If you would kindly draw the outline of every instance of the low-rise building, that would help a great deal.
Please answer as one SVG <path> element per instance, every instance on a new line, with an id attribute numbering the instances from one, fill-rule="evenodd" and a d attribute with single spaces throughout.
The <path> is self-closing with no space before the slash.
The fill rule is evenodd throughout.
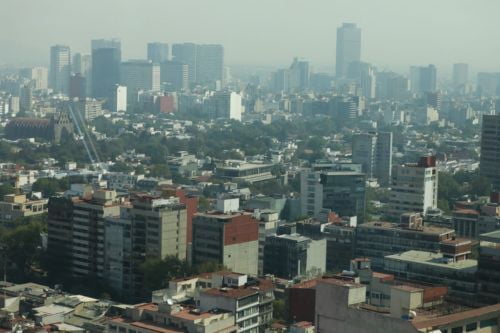
<path id="1" fill-rule="evenodd" d="M 216 171 L 216 176 L 223 179 L 229 179 L 234 182 L 243 182 L 252 183 L 274 179 L 275 177 L 271 172 L 274 166 L 275 165 L 269 164 L 263 164 L 251 163 L 243 161 L 235 160 L 227 160 L 221 165 L 217 166 Z"/>
<path id="2" fill-rule="evenodd" d="M 365 257 L 371 259 L 373 267 L 377 269 L 383 269 L 383 259 L 386 256 L 411 250 L 434 251 L 439 251 L 442 241 L 449 240 L 455 236 L 455 231 L 451 229 L 418 225 L 408 225 L 385 222 L 370 222 L 358 226 L 356 230 L 356 246 L 355 251 L 356 257 Z"/>
<path id="3" fill-rule="evenodd" d="M 26 198 L 26 195 L 22 194 L 9 194 L 4 196 L 3 201 L 0 202 L 0 224 L 7 225 L 11 225 L 20 219 L 27 217 L 35 216 L 40 214 L 47 213 L 48 209 L 48 199 L 43 199 L 31 200 Z"/>

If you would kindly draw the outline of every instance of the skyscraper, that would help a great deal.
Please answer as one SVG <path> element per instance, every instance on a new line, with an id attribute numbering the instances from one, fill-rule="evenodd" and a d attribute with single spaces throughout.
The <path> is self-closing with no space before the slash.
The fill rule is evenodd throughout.
<path id="1" fill-rule="evenodd" d="M 49 83 L 50 87 L 56 92 L 68 94 L 71 67 L 71 60 L 70 47 L 63 45 L 56 45 L 51 47 L 50 52 L 50 72 Z"/>
<path id="2" fill-rule="evenodd" d="M 425 67 L 423 66 L 410 66 L 410 79 L 411 91 L 415 93 L 435 92 L 437 84 L 437 68 L 431 64 Z"/>
<path id="3" fill-rule="evenodd" d="M 188 65 L 189 77 L 189 82 L 192 83 L 197 81 L 197 45 L 192 43 L 185 43 L 181 44 L 172 44 L 172 53 L 173 61 Z"/>
<path id="4" fill-rule="evenodd" d="M 120 74 L 121 52 L 119 48 L 97 48 L 92 51 L 92 96 L 95 98 L 109 98 L 114 86 L 120 82 Z"/>
<path id="5" fill-rule="evenodd" d="M 289 89 L 293 91 L 302 91 L 308 89 L 310 84 L 310 69 L 309 62 L 304 60 L 300 60 L 297 58 L 295 58 L 289 70 Z"/>
<path id="6" fill-rule="evenodd" d="M 168 61 L 169 51 L 168 44 L 164 43 L 154 42 L 152 43 L 148 43 L 147 46 L 147 59 L 153 62 L 154 63 L 162 63 Z"/>
<path id="7" fill-rule="evenodd" d="M 91 41 L 91 50 L 93 51 L 97 49 L 108 48 L 115 48 L 121 50 L 121 40 L 117 38 L 112 38 L 110 39 L 95 39 Z"/>
<path id="8" fill-rule="evenodd" d="M 185 64 L 179 62 L 173 61 L 165 61 L 160 64 L 160 70 L 161 84 L 165 83 L 173 90 L 189 90 L 189 66 Z"/>
<path id="9" fill-rule="evenodd" d="M 358 61 L 354 61 L 349 64 L 348 69 L 347 75 L 349 79 L 355 80 L 361 89 L 363 96 L 367 98 L 375 98 L 376 92 L 376 77 L 374 68 L 368 63 Z"/>
<path id="10" fill-rule="evenodd" d="M 159 65 L 147 60 L 130 60 L 121 64 L 121 83 L 127 87 L 128 100 L 131 103 L 137 102 L 137 93 L 142 90 L 145 91 L 160 91 L 160 69 Z"/>
<path id="11" fill-rule="evenodd" d="M 482 125 L 481 147 L 480 166 L 480 171 L 481 175 L 488 178 L 491 182 L 494 190 L 500 191 L 500 114 L 494 115 L 484 115 Z"/>
<path id="12" fill-rule="evenodd" d="M 423 92 L 434 92 L 436 91 L 437 81 L 437 71 L 435 66 L 431 64 L 426 67 L 421 67 L 420 70 L 420 91 Z"/>
<path id="13" fill-rule="evenodd" d="M 468 64 L 462 63 L 458 63 L 453 65 L 453 84 L 454 88 L 458 88 L 463 86 L 467 84 L 468 80 Z"/>
<path id="14" fill-rule="evenodd" d="M 352 159 L 353 163 L 360 163 L 368 178 L 377 178 L 378 182 L 383 186 L 388 186 L 391 179 L 392 157 L 392 132 L 376 132 L 374 133 L 366 133 L 355 135 L 353 138 L 352 151 Z"/>
<path id="15" fill-rule="evenodd" d="M 205 83 L 219 81 L 223 84 L 224 78 L 224 49 L 222 45 L 210 44 L 208 45 L 198 45 L 197 58 L 197 82 L 201 83 Z"/>
<path id="16" fill-rule="evenodd" d="M 360 61 L 361 57 L 361 29 L 357 27 L 355 23 L 343 23 L 342 27 L 337 28 L 336 59 L 336 74 L 337 78 L 345 77 L 346 76 L 349 64 L 354 61 Z"/>

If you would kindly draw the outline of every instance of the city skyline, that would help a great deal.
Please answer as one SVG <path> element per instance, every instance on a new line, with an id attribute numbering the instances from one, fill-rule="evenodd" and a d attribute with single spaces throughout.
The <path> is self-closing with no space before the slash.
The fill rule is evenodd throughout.
<path id="1" fill-rule="evenodd" d="M 484 1 L 488 5 L 481 7 L 467 3 L 457 6 L 451 1 L 432 2 L 432 12 L 420 2 L 413 4 L 404 4 L 391 0 L 386 0 L 375 3 L 363 1 L 315 1 L 316 6 L 295 1 L 276 1 L 263 7 L 264 2 L 242 2 L 235 6 L 226 0 L 211 2 L 198 12 L 200 1 L 170 2 L 151 1 L 143 2 L 132 1 L 126 6 L 119 6 L 119 2 L 109 1 L 107 6 L 100 5 L 101 11 L 88 10 L 92 5 L 80 8 L 75 21 L 73 7 L 61 1 L 6 1 L 1 5 L 13 11 L 30 6 L 33 10 L 27 11 L 25 20 L 17 20 L 8 16 L 0 25 L 2 32 L 16 31 L 15 38 L 6 34 L 0 37 L 0 45 L 5 51 L 0 59 L 0 64 L 29 65 L 48 65 L 46 46 L 61 44 L 70 45 L 73 54 L 78 52 L 89 53 L 90 39 L 117 37 L 123 41 L 124 59 L 146 59 L 147 42 L 164 42 L 170 44 L 182 42 L 221 44 L 226 48 L 227 65 L 282 66 L 295 56 L 306 58 L 312 62 L 318 71 L 328 70 L 332 72 L 335 65 L 335 30 L 345 22 L 352 22 L 362 29 L 362 60 L 374 64 L 381 70 L 388 69 L 406 73 L 410 65 L 436 64 L 442 74 L 451 74 L 452 64 L 462 62 L 471 64 L 471 72 L 497 70 L 495 55 L 499 46 L 488 41 L 489 32 L 496 29 L 493 14 L 500 5 L 491 1 Z M 182 12 L 201 18 L 191 28 L 182 23 Z M 474 9 L 481 21 L 476 21 L 468 15 Z M 380 14 L 391 19 L 380 20 Z M 304 22 L 301 24 L 292 24 L 288 22 Z M 135 15 L 148 11 L 147 15 Z M 315 24 L 309 24 L 308 17 Z M 467 21 L 467 29 L 462 28 Z"/>

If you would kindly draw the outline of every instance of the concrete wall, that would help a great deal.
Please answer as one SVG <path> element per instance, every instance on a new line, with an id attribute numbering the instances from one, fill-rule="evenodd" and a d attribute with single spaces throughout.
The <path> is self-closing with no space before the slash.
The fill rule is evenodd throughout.
<path id="1" fill-rule="evenodd" d="M 258 248 L 259 244 L 258 240 L 224 246 L 223 255 L 223 265 L 233 272 L 241 273 L 256 276 L 258 273 Z"/>

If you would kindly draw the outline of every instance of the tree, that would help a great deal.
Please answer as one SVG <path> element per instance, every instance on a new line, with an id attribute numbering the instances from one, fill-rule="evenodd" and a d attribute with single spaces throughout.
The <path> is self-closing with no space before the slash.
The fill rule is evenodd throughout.
<path id="1" fill-rule="evenodd" d="M 486 196 L 490 194 L 491 188 L 491 183 L 489 179 L 483 176 L 478 176 L 473 179 L 470 183 L 470 185 L 469 190 L 470 194 L 480 196 Z"/>
<path id="2" fill-rule="evenodd" d="M 113 172 L 121 172 L 128 173 L 134 170 L 133 169 L 133 168 L 128 165 L 127 163 L 120 161 L 117 162 L 111 166 L 110 166 L 109 170 Z"/>
<path id="3" fill-rule="evenodd" d="M 150 167 L 149 172 L 150 170 L 149 175 L 153 177 L 156 177 L 168 179 L 172 177 L 169 167 L 165 164 L 155 164 Z"/>
<path id="4" fill-rule="evenodd" d="M 273 303 L 273 318 L 276 320 L 285 320 L 285 311 L 286 307 L 285 306 L 285 302 L 282 300 L 274 300 Z"/>
<path id="5" fill-rule="evenodd" d="M 39 257 L 39 253 L 42 243 L 40 232 L 43 230 L 41 223 L 33 223 L 25 225 L 20 225 L 14 229 L 3 232 L 0 236 L 0 249 L 2 253 L 1 258 L 8 258 L 8 262 L 14 269 L 14 275 L 19 279 L 24 279 L 31 271 L 34 264 L 38 262 Z"/>
<path id="6" fill-rule="evenodd" d="M 3 200 L 4 195 L 11 194 L 15 192 L 15 188 L 10 185 L 11 184 L 3 183 L 5 184 L 0 185 L 0 200 Z"/>
<path id="7" fill-rule="evenodd" d="M 37 192 L 37 191 L 42 192 L 44 197 L 49 197 L 53 196 L 58 192 L 64 191 L 69 189 L 69 182 L 67 178 L 60 179 L 52 178 L 41 178 L 34 183 L 32 187 L 32 191 Z"/>
<path id="8" fill-rule="evenodd" d="M 168 286 L 168 281 L 178 278 L 188 276 L 191 272 L 186 262 L 174 256 L 168 256 L 164 259 L 156 258 L 148 258 L 141 266 L 141 270 L 144 275 L 144 286 L 149 290 L 155 290 L 165 288 Z"/>

